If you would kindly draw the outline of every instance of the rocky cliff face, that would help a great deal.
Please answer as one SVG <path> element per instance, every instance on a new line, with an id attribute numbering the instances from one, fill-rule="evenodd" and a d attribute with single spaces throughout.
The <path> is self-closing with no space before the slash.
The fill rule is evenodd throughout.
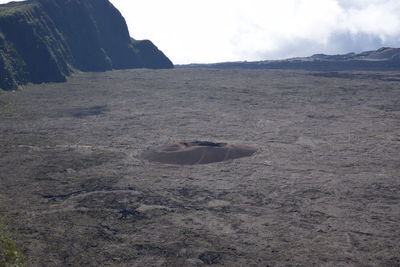
<path id="1" fill-rule="evenodd" d="M 172 68 L 173 64 L 154 44 L 147 40 L 139 41 L 131 39 L 124 19 L 116 8 L 107 0 L 30 0 L 30 1 L 10 3 L 5 5 L 0 5 L 0 88 L 5 90 L 16 89 L 19 85 L 31 82 L 36 83 L 65 81 L 66 77 L 75 69 L 86 71 L 103 71 L 112 69 L 135 68 Z"/>

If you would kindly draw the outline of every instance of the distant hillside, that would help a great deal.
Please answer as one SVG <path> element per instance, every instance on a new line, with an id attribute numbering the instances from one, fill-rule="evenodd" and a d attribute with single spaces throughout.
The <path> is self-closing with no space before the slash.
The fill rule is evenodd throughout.
<path id="1" fill-rule="evenodd" d="M 341 55 L 333 55 L 317 54 L 310 57 L 302 57 L 283 60 L 273 60 L 249 62 L 229 62 L 209 64 L 197 64 L 181 65 L 177 67 L 206 68 L 235 69 L 300 69 L 318 71 L 329 71 L 352 70 L 378 71 L 381 70 L 400 70 L 400 48 L 388 48 L 384 47 L 375 51 L 369 51 L 357 54 L 356 53 L 352 53 Z"/>
<path id="2" fill-rule="evenodd" d="M 119 11 L 107 0 L 32 0 L 21 2 L 14 2 L 0 6 L 0 89 L 8 90 L 15 89 L 20 85 L 30 82 L 36 83 L 65 81 L 67 76 L 76 69 L 83 71 L 103 71 L 112 69 L 135 68 L 173 68 L 172 62 L 150 41 L 136 41 L 130 37 L 126 23 Z"/>

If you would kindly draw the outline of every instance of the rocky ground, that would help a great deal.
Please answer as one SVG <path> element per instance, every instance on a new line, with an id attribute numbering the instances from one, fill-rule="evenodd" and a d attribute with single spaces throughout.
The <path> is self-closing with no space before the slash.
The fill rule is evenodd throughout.
<path id="1" fill-rule="evenodd" d="M 369 266 L 400 266 L 400 152 L 400 73 L 389 72 L 321 73 L 295 71 L 174 69 L 170 70 L 133 70 L 76 74 L 66 83 L 31 85 L 19 91 L 0 93 L 0 212 L 17 238 L 17 242 L 28 258 L 29 266 Z M 199 140 L 256 146 L 260 150 L 251 157 L 210 164 L 189 166 L 149 163 L 140 156 L 146 149 L 181 140 Z"/>

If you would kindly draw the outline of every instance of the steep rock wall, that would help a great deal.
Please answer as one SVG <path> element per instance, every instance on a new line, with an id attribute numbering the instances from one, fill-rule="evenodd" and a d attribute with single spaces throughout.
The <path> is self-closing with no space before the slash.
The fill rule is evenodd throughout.
<path id="1" fill-rule="evenodd" d="M 0 88 L 6 90 L 16 89 L 19 85 L 31 82 L 36 83 L 65 81 L 67 76 L 75 69 L 83 71 L 103 71 L 113 69 L 136 68 L 172 68 L 173 64 L 156 46 L 149 41 L 136 41 L 130 38 L 126 23 L 119 11 L 107 0 L 30 0 L 32 1 L 10 3 L 5 5 L 0 5 Z"/>

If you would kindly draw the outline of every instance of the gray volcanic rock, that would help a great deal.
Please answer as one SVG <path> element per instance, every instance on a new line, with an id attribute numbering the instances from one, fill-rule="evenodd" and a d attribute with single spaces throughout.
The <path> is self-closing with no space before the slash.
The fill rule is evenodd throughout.
<path id="1" fill-rule="evenodd" d="M 400 102 L 399 98 L 400 72 L 344 72 L 315 76 L 315 72 L 299 71 L 187 69 L 171 70 L 130 69 L 98 73 L 77 73 L 66 82 L 27 86 L 26 90 L 0 93 L 0 217 L 28 260 L 27 266 L 188 266 L 400 266 L 399 244 L 400 240 Z M 208 164 L 176 165 L 148 161 L 143 158 L 145 151 L 161 152 L 158 156 L 171 155 L 163 159 L 185 160 L 200 163 L 197 152 L 216 150 L 213 158 L 218 159 L 225 146 L 222 142 L 251 145 L 258 149 L 253 156 Z M 164 147 L 157 146 L 183 140 L 187 145 L 177 143 Z"/>
<path id="2" fill-rule="evenodd" d="M 129 35 L 125 20 L 117 9 L 107 0 L 32 0 L 23 2 L 14 2 L 4 5 L 0 5 L 0 88 L 7 90 L 14 89 L 24 83 L 58 82 L 65 81 L 67 76 L 75 69 L 83 71 L 103 71 L 113 69 L 138 68 L 172 68 L 173 64 L 154 44 L 147 40 L 143 41 L 134 41 Z"/>

